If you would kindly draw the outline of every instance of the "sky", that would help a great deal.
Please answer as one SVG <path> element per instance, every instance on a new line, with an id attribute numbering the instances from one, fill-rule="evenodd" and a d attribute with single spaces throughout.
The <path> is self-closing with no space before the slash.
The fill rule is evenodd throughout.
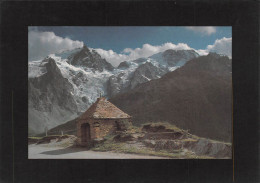
<path id="1" fill-rule="evenodd" d="M 99 54 L 113 65 L 115 66 L 123 61 L 136 59 L 142 57 L 147 57 L 160 52 L 170 49 L 193 49 L 201 55 L 205 55 L 209 52 L 215 52 L 232 57 L 232 27 L 222 26 L 215 27 L 207 26 L 186 27 L 172 26 L 36 26 L 29 26 L 28 31 L 29 61 L 42 59 L 48 55 L 62 51 L 82 47 L 84 43 L 90 48 L 96 49 Z"/>

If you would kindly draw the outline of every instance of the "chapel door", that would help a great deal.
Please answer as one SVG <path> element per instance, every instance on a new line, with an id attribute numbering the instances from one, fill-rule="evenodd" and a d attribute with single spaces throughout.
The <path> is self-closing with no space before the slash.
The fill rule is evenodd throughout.
<path id="1" fill-rule="evenodd" d="M 85 123 L 81 125 L 81 136 L 82 142 L 89 142 L 91 138 L 90 133 L 90 125 L 87 123 Z"/>

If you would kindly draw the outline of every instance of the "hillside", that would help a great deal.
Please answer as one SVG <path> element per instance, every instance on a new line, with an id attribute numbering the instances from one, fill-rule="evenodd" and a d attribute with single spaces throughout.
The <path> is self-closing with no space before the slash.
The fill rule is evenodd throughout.
<path id="1" fill-rule="evenodd" d="M 166 74 L 162 77 L 139 85 L 134 89 L 111 98 L 110 101 L 124 111 L 133 116 L 133 123 L 136 125 L 151 121 L 166 121 L 176 125 L 183 129 L 188 130 L 193 134 L 203 137 L 231 142 L 232 106 L 232 71 L 231 60 L 227 57 L 221 56 L 213 53 L 206 56 L 196 58 L 188 62 L 182 67 L 172 72 Z"/>

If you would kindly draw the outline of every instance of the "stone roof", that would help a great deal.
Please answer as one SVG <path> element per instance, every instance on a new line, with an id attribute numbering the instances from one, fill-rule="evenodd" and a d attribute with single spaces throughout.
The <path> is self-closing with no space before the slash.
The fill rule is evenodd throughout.
<path id="1" fill-rule="evenodd" d="M 116 119 L 121 118 L 130 118 L 131 116 L 125 113 L 110 102 L 105 99 L 107 98 L 102 97 L 100 98 L 98 98 L 96 102 L 90 106 L 88 110 L 84 113 L 82 114 L 81 119 L 84 118 L 94 118 L 98 119 L 103 118 L 112 118 Z"/>

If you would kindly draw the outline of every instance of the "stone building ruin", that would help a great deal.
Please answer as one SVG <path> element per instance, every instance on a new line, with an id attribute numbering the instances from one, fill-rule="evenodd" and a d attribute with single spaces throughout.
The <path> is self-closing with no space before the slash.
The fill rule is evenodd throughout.
<path id="1" fill-rule="evenodd" d="M 114 133 L 117 131 L 123 131 L 127 129 L 128 127 L 132 125 L 131 118 L 131 116 L 125 113 L 114 105 L 111 102 L 107 101 L 105 97 L 99 97 L 96 102 L 90 106 L 88 110 L 80 116 L 77 122 L 77 138 L 78 136 L 77 144 L 83 146 L 91 146 L 95 140 L 98 140 L 103 139 L 104 136 Z"/>

